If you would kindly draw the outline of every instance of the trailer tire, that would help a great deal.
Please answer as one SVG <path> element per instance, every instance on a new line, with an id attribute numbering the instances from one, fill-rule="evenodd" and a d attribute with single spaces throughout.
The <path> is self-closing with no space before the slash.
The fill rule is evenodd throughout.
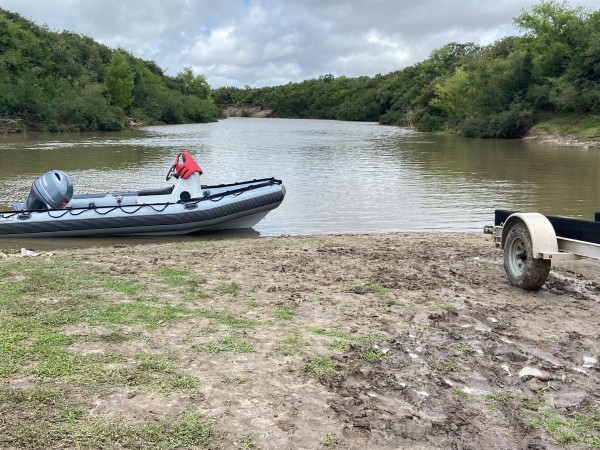
<path id="1" fill-rule="evenodd" d="M 509 231 L 506 238 L 504 249 L 504 267 L 508 278 L 511 283 L 523 289 L 532 291 L 540 289 L 547 279 L 550 271 L 551 261 L 533 257 L 532 244 L 530 233 L 527 227 L 524 223 L 520 222 L 514 224 Z"/>

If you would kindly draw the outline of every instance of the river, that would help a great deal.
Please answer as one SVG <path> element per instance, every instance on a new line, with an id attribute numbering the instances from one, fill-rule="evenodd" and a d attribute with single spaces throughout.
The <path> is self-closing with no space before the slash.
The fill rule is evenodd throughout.
<path id="1" fill-rule="evenodd" d="M 481 140 L 425 133 L 371 123 L 282 119 L 229 118 L 218 123 L 151 127 L 119 133 L 37 134 L 0 136 L 0 204 L 4 210 L 12 201 L 24 201 L 35 178 L 48 170 L 59 169 L 68 173 L 73 180 L 76 193 L 135 190 L 141 188 L 166 186 L 165 175 L 177 151 L 186 149 L 194 155 L 204 170 L 204 184 L 216 184 L 272 176 L 283 180 L 288 193 L 282 205 L 254 228 L 261 236 L 394 232 L 399 231 L 480 232 L 484 225 L 493 223 L 494 209 L 509 209 L 593 219 L 594 212 L 600 209 L 600 151 L 515 140 Z"/>

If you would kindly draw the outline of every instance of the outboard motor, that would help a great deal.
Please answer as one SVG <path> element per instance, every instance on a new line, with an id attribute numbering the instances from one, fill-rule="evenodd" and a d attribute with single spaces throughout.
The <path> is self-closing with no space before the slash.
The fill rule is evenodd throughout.
<path id="1" fill-rule="evenodd" d="M 70 202 L 73 196 L 73 185 L 69 176 L 64 172 L 57 170 L 52 170 L 39 177 L 32 185 L 30 193 L 25 205 L 27 210 L 36 210 L 48 208 L 51 209 L 63 208 Z"/>

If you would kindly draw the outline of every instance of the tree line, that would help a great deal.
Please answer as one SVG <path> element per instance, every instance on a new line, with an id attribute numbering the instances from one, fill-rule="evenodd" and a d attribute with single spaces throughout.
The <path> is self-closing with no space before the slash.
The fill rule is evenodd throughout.
<path id="1" fill-rule="evenodd" d="M 352 77 L 325 75 L 315 79 L 273 87 L 251 88 L 222 87 L 212 92 L 217 105 L 246 104 L 272 109 L 276 117 L 376 121 L 387 124 L 413 127 L 422 131 L 453 131 L 468 137 L 517 138 L 526 134 L 536 121 L 556 115 L 596 117 L 600 113 L 600 12 L 580 7 L 572 8 L 565 2 L 543 1 L 513 19 L 522 32 L 519 36 L 506 37 L 487 46 L 452 43 L 434 51 L 429 58 L 413 66 L 384 75 Z"/>
<path id="2" fill-rule="evenodd" d="M 147 123 L 178 123 L 215 121 L 222 116 L 222 111 L 212 100 L 210 87 L 203 76 L 194 76 L 190 67 L 173 77 L 167 75 L 152 61 L 142 60 L 120 49 L 114 50 L 96 42 L 88 37 L 69 32 L 52 32 L 25 19 L 19 15 L 0 8 L 0 133 L 4 127 L 6 131 L 117 131 L 128 127 L 131 119 Z"/>

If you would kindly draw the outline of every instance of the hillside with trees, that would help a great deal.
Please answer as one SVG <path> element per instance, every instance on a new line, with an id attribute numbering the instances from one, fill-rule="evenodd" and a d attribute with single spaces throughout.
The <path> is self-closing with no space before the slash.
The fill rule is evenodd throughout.
<path id="1" fill-rule="evenodd" d="M 470 137 L 517 138 L 526 134 L 535 123 L 557 121 L 573 124 L 576 132 L 584 128 L 593 135 L 600 135 L 600 10 L 593 11 L 582 8 L 571 8 L 566 2 L 544 1 L 514 19 L 523 33 L 519 36 L 508 37 L 483 47 L 472 44 L 451 43 L 433 52 L 427 60 L 390 74 L 355 78 L 326 76 L 276 87 L 250 88 L 223 87 L 212 92 L 218 105 L 252 105 L 272 109 L 275 117 L 376 121 L 380 123 L 414 127 L 422 131 L 451 131 Z"/>
<path id="2" fill-rule="evenodd" d="M 122 50 L 114 50 L 98 43 L 88 37 L 68 32 L 51 32 L 45 27 L 38 26 L 17 14 L 0 9 L 0 131 L 117 131 L 128 127 L 131 121 L 167 124 L 216 121 L 222 113 L 211 98 L 211 89 L 203 76 L 194 76 L 189 67 L 174 77 L 166 76 L 154 62 L 141 60 Z"/>

